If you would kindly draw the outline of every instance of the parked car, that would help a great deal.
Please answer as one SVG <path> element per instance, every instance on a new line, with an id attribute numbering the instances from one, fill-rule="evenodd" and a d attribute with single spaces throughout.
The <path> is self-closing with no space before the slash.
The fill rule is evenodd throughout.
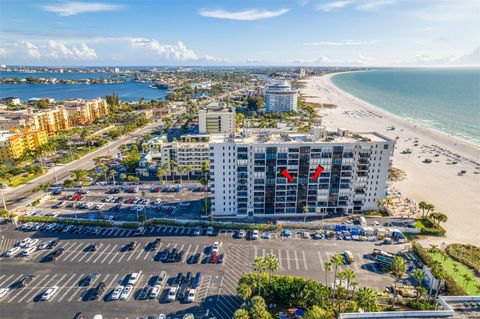
<path id="1" fill-rule="evenodd" d="M 135 241 L 134 241 L 130 242 L 130 243 L 126 245 L 126 249 L 130 251 L 135 249 L 137 245 L 137 242 Z"/>
<path id="2" fill-rule="evenodd" d="M 214 228 L 211 226 L 208 227 L 206 232 L 207 236 L 212 236 L 214 233 Z"/>
<path id="3" fill-rule="evenodd" d="M 128 280 L 128 284 L 130 285 L 134 285 L 138 280 L 141 275 L 141 270 L 138 270 L 140 271 L 131 274 Z"/>
<path id="4" fill-rule="evenodd" d="M 58 290 L 59 288 L 58 286 L 54 286 L 50 288 L 49 288 L 42 294 L 41 299 L 43 301 L 49 300 Z"/>
<path id="5" fill-rule="evenodd" d="M 197 272 L 191 282 L 191 286 L 194 288 L 199 287 L 201 283 L 202 279 L 202 275 L 201 272 Z"/>
<path id="6" fill-rule="evenodd" d="M 17 254 L 21 249 L 21 247 L 15 246 L 17 247 L 13 247 L 5 253 L 6 258 L 7 257 L 11 257 Z"/>
<path id="7" fill-rule="evenodd" d="M 133 286 L 131 285 L 127 285 L 123 290 L 121 294 L 119 299 L 121 300 L 125 300 L 128 299 L 129 296 L 133 289 Z"/>
<path id="8" fill-rule="evenodd" d="M 194 288 L 190 288 L 192 289 L 189 289 L 187 297 L 187 302 L 190 303 L 195 301 L 196 295 L 196 289 Z"/>
<path id="9" fill-rule="evenodd" d="M 156 285 L 164 286 L 166 284 L 167 280 L 167 275 L 166 271 L 161 271 L 159 275 L 157 277 L 155 284 Z"/>
<path id="10" fill-rule="evenodd" d="M 200 226 L 196 226 L 193 232 L 193 235 L 196 236 L 200 236 L 202 232 L 202 228 Z"/>
<path id="11" fill-rule="evenodd" d="M 18 281 L 17 287 L 22 288 L 23 288 L 29 285 L 29 283 L 35 279 L 35 276 L 33 275 L 27 275 L 23 277 Z"/>
<path id="12" fill-rule="evenodd" d="M 158 298 L 159 295 L 161 291 L 161 286 L 159 285 L 155 285 L 151 290 L 148 297 L 149 299 L 153 299 Z"/>
<path id="13" fill-rule="evenodd" d="M 113 291 L 111 295 L 111 300 L 118 300 L 120 297 L 125 287 L 120 285 L 113 290 Z"/>
<path id="14" fill-rule="evenodd" d="M 171 302 L 176 300 L 177 290 L 178 292 L 178 287 L 170 287 L 170 288 L 167 295 L 167 301 Z"/>

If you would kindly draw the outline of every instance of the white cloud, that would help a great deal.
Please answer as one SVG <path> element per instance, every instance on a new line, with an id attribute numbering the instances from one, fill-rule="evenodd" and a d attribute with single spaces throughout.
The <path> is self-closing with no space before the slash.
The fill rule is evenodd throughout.
<path id="1" fill-rule="evenodd" d="M 61 59 L 84 60 L 92 60 L 97 57 L 96 53 L 94 49 L 88 47 L 85 43 L 81 43 L 77 46 L 71 46 L 69 47 L 64 43 L 60 41 L 49 40 L 45 43 L 34 44 L 28 41 L 20 41 L 15 44 L 15 46 L 25 50 L 28 56 L 35 59 Z"/>
<path id="2" fill-rule="evenodd" d="M 359 10 L 364 11 L 376 11 L 382 7 L 395 3 L 395 0 L 370 0 L 366 1 L 362 1 L 355 7 Z"/>
<path id="3" fill-rule="evenodd" d="M 455 62 L 459 64 L 465 65 L 480 65 L 480 47 L 477 47 L 469 53 L 465 55 L 459 57 L 455 59 Z"/>
<path id="4" fill-rule="evenodd" d="M 5 57 L 7 54 L 7 50 L 4 48 L 0 48 L 0 57 Z"/>
<path id="5" fill-rule="evenodd" d="M 319 10 L 326 11 L 331 11 L 344 8 L 348 6 L 354 2 L 355 1 L 343 0 L 341 1 L 336 1 L 318 5 L 316 8 Z"/>
<path id="6" fill-rule="evenodd" d="M 198 57 L 193 50 L 189 49 L 185 46 L 183 42 L 179 41 L 176 45 L 162 44 L 154 39 L 140 38 L 131 38 L 129 41 L 131 46 L 134 48 L 143 48 L 150 49 L 158 55 L 164 58 L 171 59 L 173 58 L 179 61 L 190 60 L 197 60 Z"/>
<path id="7" fill-rule="evenodd" d="M 373 44 L 378 42 L 378 40 L 344 40 L 340 41 L 323 41 L 307 43 L 303 43 L 300 45 L 305 46 L 333 46 L 354 45 L 360 45 Z"/>
<path id="8" fill-rule="evenodd" d="M 83 13 L 94 12 L 108 11 L 112 11 L 117 10 L 124 6 L 119 5 L 106 3 L 96 2 L 87 2 L 67 1 L 69 2 L 50 4 L 39 6 L 46 11 L 56 13 L 62 16 L 71 16 Z"/>
<path id="9" fill-rule="evenodd" d="M 319 10 L 325 11 L 327 12 L 342 9 L 347 7 L 354 6 L 356 10 L 364 11 L 376 11 L 382 7 L 393 4 L 397 1 L 395 0 L 341 0 L 320 4 L 315 7 Z"/>
<path id="10" fill-rule="evenodd" d="M 458 0 L 456 1 L 435 1 L 430 5 L 415 9 L 415 10 L 408 12 L 409 15 L 428 21 L 440 21 L 447 22 L 460 21 L 468 19 L 478 19 L 478 13 L 480 10 L 480 3 L 476 0 Z"/>
<path id="11" fill-rule="evenodd" d="M 283 15 L 289 11 L 289 9 L 285 8 L 274 11 L 262 10 L 251 9 L 253 10 L 235 11 L 226 11 L 221 9 L 219 10 L 203 10 L 199 12 L 200 15 L 206 17 L 211 17 L 221 19 L 238 20 L 247 21 L 264 19 L 271 18 Z"/>

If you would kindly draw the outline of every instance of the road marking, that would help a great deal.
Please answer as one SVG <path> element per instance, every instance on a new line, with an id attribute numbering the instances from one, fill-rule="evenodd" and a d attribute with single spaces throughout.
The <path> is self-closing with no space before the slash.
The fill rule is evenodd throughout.
<path id="1" fill-rule="evenodd" d="M 8 286 L 4 284 L 9 281 L 11 278 L 15 276 L 16 275 L 10 275 L 10 276 L 6 278 L 2 284 L 2 286 Z"/>
<path id="2" fill-rule="evenodd" d="M 69 261 L 74 261 L 78 255 L 82 253 L 83 252 L 83 248 L 80 247 L 84 247 L 83 246 L 81 242 L 80 245 L 75 249 L 79 249 L 77 253 L 72 257 L 70 255 L 67 257 L 71 260 Z M 67 261 L 68 261 L 66 257 L 64 260 Z"/>
<path id="3" fill-rule="evenodd" d="M 143 249 L 139 249 L 139 252 L 135 259 L 136 260 L 138 260 L 141 254 L 144 252 Z M 129 259 L 127 259 L 128 262 L 130 258 L 129 256 Z"/>
<path id="4" fill-rule="evenodd" d="M 114 254 L 118 254 L 118 250 L 117 249 L 118 245 L 114 245 L 110 251 L 108 252 L 104 252 L 105 256 L 101 261 L 100 263 L 103 264 L 105 262 L 108 257 L 112 257 L 109 255 Z M 113 258 L 116 256 L 113 256 L 112 259 L 113 261 Z M 114 253 L 112 252 L 117 251 Z"/>
<path id="5" fill-rule="evenodd" d="M 121 261 L 125 256 L 125 255 L 129 254 L 129 257 L 130 259 L 133 254 L 133 251 L 125 251 L 124 253 L 123 251 L 120 257 L 117 261 L 117 263 L 120 263 Z"/>
<path id="6" fill-rule="evenodd" d="M 289 271 L 291 269 L 290 258 L 289 250 L 286 250 L 287 258 L 287 267 Z"/>
<path id="7" fill-rule="evenodd" d="M 258 253 L 257 248 L 258 250 L 257 246 L 254 246 L 254 259 L 256 259 L 258 255 Z"/>
<path id="8" fill-rule="evenodd" d="M 281 249 L 278 249 L 278 256 L 279 266 L 280 270 L 283 270 L 284 268 L 282 264 L 282 258 Z"/>
<path id="9" fill-rule="evenodd" d="M 57 302 L 61 302 L 66 296 L 68 296 L 71 290 L 78 287 L 79 286 L 74 285 L 73 282 L 75 282 L 79 280 L 81 277 L 82 279 L 84 275 L 83 273 L 76 279 L 78 280 L 73 280 L 71 286 L 67 288 L 67 289 L 63 294 L 57 301 Z M 76 277 L 76 276 L 74 273 L 73 277 L 71 277 L 69 281 L 66 282 L 68 282 Z"/>
<path id="10" fill-rule="evenodd" d="M 317 251 L 318 258 L 320 262 L 320 267 L 322 271 L 325 271 L 325 267 L 324 263 L 322 259 L 321 252 L 319 251 Z"/>
<path id="11" fill-rule="evenodd" d="M 36 288 L 43 287 L 39 284 L 42 284 L 49 276 L 49 274 L 46 274 L 37 284 L 37 285 L 33 287 L 31 285 L 31 288 L 30 292 L 26 292 L 18 301 L 18 303 L 22 302 L 24 299 L 28 297 L 28 295 L 34 295 L 35 289 Z"/>
<path id="12" fill-rule="evenodd" d="M 60 286 L 60 282 L 69 274 L 64 274 L 55 284 L 55 286 L 58 286 L 59 288 L 55 294 L 47 301 L 50 302 L 57 296 L 58 296 L 59 292 L 60 291 L 62 286 Z"/>
<path id="13" fill-rule="evenodd" d="M 107 244 L 107 247 L 106 245 L 104 249 L 103 248 L 101 252 L 98 252 L 98 256 L 94 259 L 92 263 L 96 263 L 102 255 L 104 250 L 105 251 L 110 247 L 110 244 Z"/>
<path id="14" fill-rule="evenodd" d="M 29 298 L 28 297 L 26 302 L 28 302 L 33 301 L 30 298 L 41 293 L 44 293 L 41 291 L 44 291 L 52 286 L 51 284 L 54 280 L 57 275 L 58 277 L 58 274 L 54 274 L 49 280 L 42 285 L 44 286 L 40 286 L 40 290 L 35 293 Z"/>
<path id="15" fill-rule="evenodd" d="M 308 271 L 308 268 L 306 258 L 305 251 L 302 250 L 303 260 L 305 271 Z"/>

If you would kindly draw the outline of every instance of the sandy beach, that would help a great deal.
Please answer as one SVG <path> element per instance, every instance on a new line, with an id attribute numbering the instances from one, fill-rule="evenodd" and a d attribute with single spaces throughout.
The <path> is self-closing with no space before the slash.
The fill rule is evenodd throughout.
<path id="1" fill-rule="evenodd" d="M 302 94 L 308 102 L 327 103 L 338 105 L 333 109 L 323 109 L 319 111 L 323 119 L 323 125 L 332 130 L 339 128 L 344 128 L 360 132 L 375 131 L 397 140 L 393 162 L 393 166 L 404 170 L 407 175 L 405 179 L 392 184 L 405 196 L 418 202 L 425 201 L 435 205 L 435 209 L 448 215 L 448 221 L 444 226 L 447 231 L 446 237 L 427 239 L 426 243 L 459 242 L 480 245 L 480 237 L 480 174 L 473 174 L 480 171 L 480 167 L 472 162 L 480 162 L 480 146 L 472 144 L 422 126 L 415 122 L 400 117 L 382 110 L 355 97 L 334 86 L 330 79 L 332 74 L 322 76 L 310 77 L 304 81 L 305 86 L 302 90 Z M 410 149 L 412 154 L 401 154 L 405 149 Z M 433 161 L 429 164 L 422 162 L 425 158 Z M 459 172 L 463 170 L 467 172 L 460 177 Z M 394 130 L 387 129 L 394 126 Z"/>

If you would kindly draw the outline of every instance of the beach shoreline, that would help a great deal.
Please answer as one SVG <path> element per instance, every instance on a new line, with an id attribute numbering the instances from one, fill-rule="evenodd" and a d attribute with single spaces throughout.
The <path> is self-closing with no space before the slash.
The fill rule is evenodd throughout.
<path id="1" fill-rule="evenodd" d="M 396 149 L 393 159 L 393 166 L 404 170 L 407 176 L 404 180 L 392 183 L 394 187 L 398 189 L 408 197 L 418 202 L 425 201 L 434 204 L 437 211 L 445 213 L 449 218 L 448 222 L 444 225 L 447 231 L 446 237 L 431 238 L 431 242 L 459 242 L 480 245 L 480 238 L 477 234 L 480 227 L 480 196 L 476 195 L 476 190 L 480 189 L 480 174 L 473 174 L 480 171 L 479 165 L 469 161 L 478 162 L 480 157 L 480 145 L 434 129 L 410 119 L 393 114 L 358 98 L 336 87 L 331 80 L 332 74 L 310 77 L 303 81 L 305 85 L 302 89 L 302 95 L 306 96 L 306 102 L 336 104 L 336 108 L 319 110 L 323 125 L 332 130 L 339 128 L 344 128 L 359 132 L 376 131 L 397 141 Z M 433 160 L 429 165 L 422 161 L 427 158 Z M 412 154 L 401 154 L 407 149 L 411 150 Z M 467 172 L 461 176 L 457 175 L 462 170 Z M 391 126 L 396 129 L 390 131 Z M 451 164 L 454 160 L 458 164 Z"/>

